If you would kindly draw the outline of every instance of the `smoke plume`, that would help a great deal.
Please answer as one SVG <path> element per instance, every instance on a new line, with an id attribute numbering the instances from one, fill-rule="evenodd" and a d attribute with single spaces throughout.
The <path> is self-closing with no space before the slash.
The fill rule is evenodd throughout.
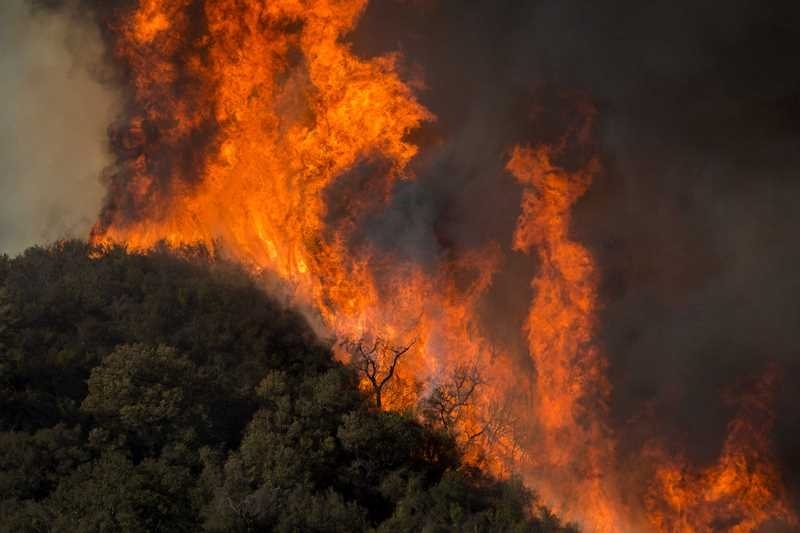
<path id="1" fill-rule="evenodd" d="M 85 237 L 97 217 L 105 192 L 100 177 L 103 169 L 112 162 L 108 146 L 107 128 L 118 110 L 118 94 L 104 79 L 104 47 L 97 24 L 74 4 L 51 10 L 44 10 L 26 0 L 6 0 L 0 4 L 0 98 L 5 103 L 0 109 L 0 252 L 15 253 L 31 245 L 68 237 Z"/>
<path id="2" fill-rule="evenodd" d="M 512 185 L 500 171 L 502 153 L 496 147 L 534 138 L 547 129 L 547 105 L 539 101 L 539 112 L 520 112 L 519 103 L 530 90 L 543 84 L 588 94 L 597 104 L 604 172 L 577 207 L 571 233 L 591 247 L 603 274 L 601 328 L 614 393 L 611 408 L 621 451 L 640 450 L 649 433 L 628 430 L 641 424 L 642 412 L 651 412 L 657 431 L 701 462 L 711 461 L 722 445 L 726 425 L 737 407 L 725 399 L 741 390 L 744 377 L 760 373 L 771 360 L 781 366 L 776 434 L 785 476 L 797 496 L 799 467 L 800 399 L 794 389 L 798 378 L 797 330 L 800 325 L 800 248 L 794 245 L 800 225 L 800 125 L 800 77 L 794 56 L 800 10 L 792 2 L 601 2 L 546 1 L 516 3 L 433 0 L 426 2 L 372 2 L 354 38 L 358 51 L 371 54 L 400 47 L 414 68 L 426 74 L 422 101 L 437 113 L 440 138 L 435 155 L 422 161 L 415 187 L 417 203 L 447 207 L 425 216 L 438 233 L 453 236 L 495 234 L 486 227 L 512 228 L 518 202 Z M 496 283 L 489 315 L 514 324 L 521 320 L 519 283 Z M 388 235 L 402 234 L 405 223 L 385 230 Z M 401 196 L 396 209 L 405 212 Z"/>

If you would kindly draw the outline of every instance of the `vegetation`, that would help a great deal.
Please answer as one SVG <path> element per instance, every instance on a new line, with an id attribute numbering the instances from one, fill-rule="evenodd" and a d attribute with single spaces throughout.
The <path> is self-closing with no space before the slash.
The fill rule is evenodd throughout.
<path id="1" fill-rule="evenodd" d="M 0 531 L 267 531 L 338 532 L 367 531 L 563 531 L 556 518 L 536 505 L 532 496 L 519 482 L 501 482 L 462 464 L 452 436 L 404 415 L 374 409 L 374 401 L 358 392 L 356 370 L 338 365 L 298 315 L 277 305 L 234 267 L 209 261 L 203 250 L 185 250 L 191 262 L 162 250 L 144 256 L 113 249 L 98 254 L 82 242 L 65 242 L 51 248 L 33 248 L 16 258 L 0 258 Z"/>

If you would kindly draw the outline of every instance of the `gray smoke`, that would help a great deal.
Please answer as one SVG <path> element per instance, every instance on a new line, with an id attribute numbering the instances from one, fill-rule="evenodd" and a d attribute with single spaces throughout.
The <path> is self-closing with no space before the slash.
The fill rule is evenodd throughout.
<path id="1" fill-rule="evenodd" d="M 105 190 L 100 180 L 102 169 L 112 162 L 106 130 L 120 107 L 117 92 L 103 81 L 104 47 L 97 24 L 74 4 L 51 10 L 38 9 L 28 0 L 3 0 L 0 4 L 0 114 L 0 253 L 16 253 L 28 246 L 69 237 L 86 237 L 100 210 Z"/>

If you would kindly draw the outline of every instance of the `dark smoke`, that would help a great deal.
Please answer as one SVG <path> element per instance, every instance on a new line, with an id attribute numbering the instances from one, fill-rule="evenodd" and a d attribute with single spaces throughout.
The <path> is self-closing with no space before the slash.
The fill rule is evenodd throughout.
<path id="1" fill-rule="evenodd" d="M 800 248 L 796 244 L 800 222 L 800 71 L 797 67 L 800 10 L 791 2 L 598 2 L 562 1 L 516 2 L 433 0 L 426 2 L 372 2 L 354 37 L 361 54 L 373 54 L 401 48 L 412 71 L 423 71 L 427 89 L 421 98 L 439 117 L 427 157 L 421 160 L 418 181 L 401 186 L 382 234 L 395 236 L 409 226 L 419 233 L 419 220 L 426 221 L 428 235 L 445 235 L 441 247 L 512 234 L 519 192 L 502 170 L 504 149 L 544 134 L 542 122 L 530 114 L 539 102 L 526 98 L 534 87 L 551 86 L 587 94 L 598 105 L 604 173 L 577 209 L 573 234 L 592 248 L 603 270 L 602 335 L 611 364 L 614 393 L 612 411 L 623 453 L 639 449 L 644 436 L 629 430 L 633 418 L 649 409 L 672 444 L 684 446 L 695 459 L 713 461 L 736 406 L 724 401 L 774 361 L 783 374 L 776 407 L 777 445 L 794 495 L 800 485 L 800 396 L 795 391 L 800 372 Z M 523 319 L 529 296 L 519 290 L 525 267 L 520 267 L 515 282 L 498 279 L 488 313 L 514 325 Z M 426 206 L 421 218 L 415 206 Z"/>

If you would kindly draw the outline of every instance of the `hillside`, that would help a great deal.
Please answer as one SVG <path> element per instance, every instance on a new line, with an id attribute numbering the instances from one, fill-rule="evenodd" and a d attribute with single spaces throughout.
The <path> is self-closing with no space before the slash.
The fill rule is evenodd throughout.
<path id="1" fill-rule="evenodd" d="M 0 257 L 0 515 L 1 531 L 342 531 L 566 531 L 551 513 L 537 505 L 534 496 L 517 481 L 499 481 L 461 463 L 458 447 L 448 437 L 403 414 L 376 411 L 358 390 L 353 371 L 333 361 L 329 348 L 317 341 L 301 317 L 279 306 L 234 267 L 209 261 L 202 250 L 187 250 L 191 262 L 162 251 L 132 256 L 117 248 L 98 255 L 84 243 L 72 240 L 49 248 L 33 248 L 16 258 Z"/>

